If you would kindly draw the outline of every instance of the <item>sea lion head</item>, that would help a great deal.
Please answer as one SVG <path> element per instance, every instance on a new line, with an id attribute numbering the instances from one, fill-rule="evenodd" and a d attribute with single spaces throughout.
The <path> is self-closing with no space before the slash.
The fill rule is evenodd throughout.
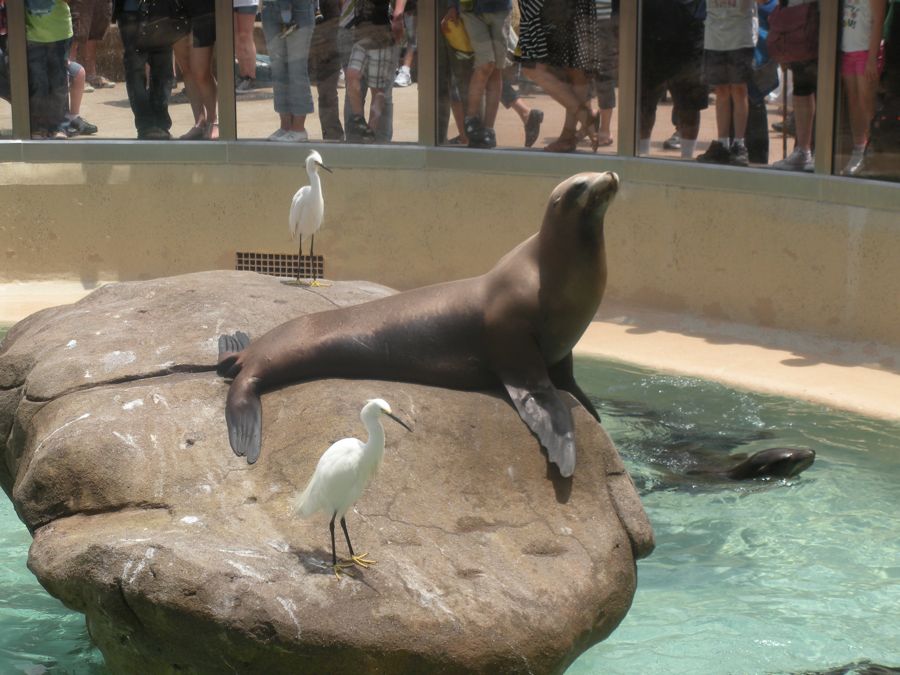
<path id="1" fill-rule="evenodd" d="M 815 459 L 815 451 L 809 448 L 795 447 L 783 447 L 779 448 L 771 448 L 755 453 L 739 464 L 727 471 L 728 477 L 737 480 L 752 478 L 767 477 L 789 478 L 797 475 L 811 466 Z"/>
<path id="2" fill-rule="evenodd" d="M 542 232 L 551 227 L 555 230 L 560 229 L 562 223 L 575 229 L 580 238 L 590 241 L 595 240 L 601 231 L 605 212 L 618 191 L 619 179 L 616 173 L 609 171 L 604 173 L 587 172 L 574 175 L 562 182 L 553 190 L 546 210 Z"/>

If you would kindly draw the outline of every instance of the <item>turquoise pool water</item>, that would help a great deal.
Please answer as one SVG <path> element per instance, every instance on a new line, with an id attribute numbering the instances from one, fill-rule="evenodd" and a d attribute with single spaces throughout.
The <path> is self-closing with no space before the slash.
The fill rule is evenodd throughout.
<path id="1" fill-rule="evenodd" d="M 630 612 L 615 634 L 583 656 L 568 670 L 568 675 L 675 673 L 785 673 L 818 670 L 864 659 L 896 666 L 900 664 L 900 425 L 874 421 L 788 400 L 739 392 L 691 378 L 661 375 L 624 365 L 581 359 L 576 363 L 580 383 L 596 397 L 606 427 L 620 449 L 640 489 L 656 533 L 657 550 L 639 565 L 639 586 Z M 68 611 L 40 587 L 25 565 L 30 538 L 6 498 L 0 498 L 0 673 L 104 673 L 101 655 L 90 644 L 81 615 Z M 776 445 L 807 445 L 819 453 L 815 465 L 795 480 L 694 487 L 676 476 L 698 452 L 710 459 L 735 450 L 752 451 Z"/>

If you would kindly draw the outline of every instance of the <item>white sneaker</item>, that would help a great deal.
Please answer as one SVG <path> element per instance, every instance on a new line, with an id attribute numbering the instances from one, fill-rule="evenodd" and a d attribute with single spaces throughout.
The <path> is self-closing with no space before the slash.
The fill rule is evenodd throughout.
<path id="1" fill-rule="evenodd" d="M 345 74 L 344 70 L 341 70 L 338 81 L 337 86 L 339 88 L 345 88 Z"/>
<path id="2" fill-rule="evenodd" d="M 864 167 L 865 157 L 865 153 L 854 150 L 851 155 L 850 159 L 842 171 L 842 175 L 849 176 L 855 176 L 861 173 Z"/>
<path id="3" fill-rule="evenodd" d="M 787 157 L 772 164 L 771 168 L 778 170 L 797 171 L 813 171 L 814 167 L 814 159 L 812 153 L 796 147 Z"/>
<path id="4" fill-rule="evenodd" d="M 305 130 L 301 131 L 295 131 L 291 130 L 286 132 L 284 136 L 278 139 L 284 142 L 306 142 L 308 139 L 308 134 Z"/>
<path id="5" fill-rule="evenodd" d="M 267 141 L 281 141 L 288 132 L 287 130 L 280 128 L 268 136 Z"/>
<path id="6" fill-rule="evenodd" d="M 394 82 L 394 86 L 401 87 L 407 87 L 411 85 L 411 75 L 410 70 L 407 66 L 402 66 L 398 71 L 395 78 Z"/>

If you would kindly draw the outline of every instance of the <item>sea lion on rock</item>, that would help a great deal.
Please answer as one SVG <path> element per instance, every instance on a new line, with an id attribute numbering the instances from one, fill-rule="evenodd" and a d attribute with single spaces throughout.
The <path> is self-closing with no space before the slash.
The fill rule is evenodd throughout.
<path id="1" fill-rule="evenodd" d="M 576 463 L 572 416 L 557 390 L 569 391 L 599 422 L 599 414 L 574 380 L 572 350 L 598 309 L 605 286 L 604 213 L 618 190 L 619 179 L 614 172 L 577 174 L 560 183 L 551 194 L 540 231 L 516 247 L 483 276 L 422 287 L 358 305 L 310 314 L 281 324 L 251 343 L 244 333 L 220 337 L 217 373 L 232 380 L 225 409 L 230 443 L 235 453 L 253 464 L 259 456 L 261 439 L 261 393 L 284 384 L 325 377 L 387 379 L 461 389 L 488 389 L 503 384 L 519 414 L 539 440 L 564 477 L 572 476 Z"/>

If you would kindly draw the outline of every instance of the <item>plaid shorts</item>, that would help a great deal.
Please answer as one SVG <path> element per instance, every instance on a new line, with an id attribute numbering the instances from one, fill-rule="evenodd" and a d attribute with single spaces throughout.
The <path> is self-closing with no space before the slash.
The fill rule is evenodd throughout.
<path id="1" fill-rule="evenodd" d="M 369 48 L 370 40 L 364 39 L 353 44 L 347 68 L 356 70 L 364 75 L 367 85 L 372 88 L 379 89 L 384 89 L 392 87 L 399 58 L 399 45 L 376 48 Z"/>

